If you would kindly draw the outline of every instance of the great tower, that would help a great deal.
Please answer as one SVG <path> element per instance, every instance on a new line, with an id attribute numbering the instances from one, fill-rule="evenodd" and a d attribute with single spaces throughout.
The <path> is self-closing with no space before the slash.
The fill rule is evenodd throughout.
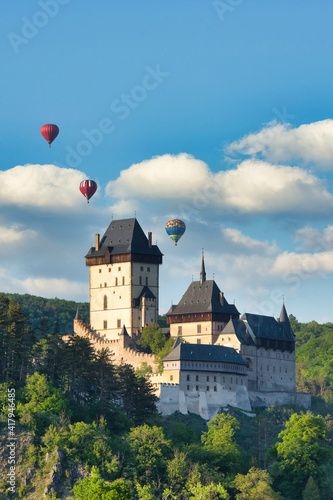
<path id="1" fill-rule="evenodd" d="M 157 246 L 152 244 L 152 235 L 150 231 L 147 238 L 136 218 L 113 220 L 100 240 L 100 234 L 96 234 L 95 247 L 91 247 L 86 257 L 86 264 L 89 268 L 90 310 L 90 327 L 106 340 L 118 339 L 124 325 L 132 338 L 137 338 L 144 326 L 158 322 L 159 284 L 159 266 L 162 262 L 162 254 Z"/>

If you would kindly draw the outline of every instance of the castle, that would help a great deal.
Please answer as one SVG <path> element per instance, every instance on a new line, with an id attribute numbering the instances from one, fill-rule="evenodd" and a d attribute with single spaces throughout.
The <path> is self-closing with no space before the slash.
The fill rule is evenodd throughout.
<path id="1" fill-rule="evenodd" d="M 297 402 L 308 408 L 310 402 L 309 395 L 296 393 L 295 358 L 295 341 L 284 303 L 279 320 L 271 317 L 246 313 L 241 317 L 235 305 L 229 304 L 215 281 L 206 279 L 205 264 L 202 256 L 200 280 L 192 282 L 178 304 L 171 306 L 167 314 L 167 321 L 170 326 L 170 335 L 175 338 L 173 349 L 163 361 L 163 374 L 157 373 L 153 355 L 137 351 L 136 342 L 146 324 L 158 324 L 159 270 L 163 256 L 157 245 L 152 245 L 152 234 L 145 235 L 137 220 L 133 218 L 112 221 L 102 238 L 96 233 L 95 247 L 90 248 L 86 256 L 86 264 L 89 268 L 90 310 L 90 324 L 84 324 L 78 312 L 74 320 L 74 331 L 77 335 L 89 337 L 96 349 L 109 348 L 113 353 L 115 363 L 129 363 L 138 368 L 145 362 L 152 368 L 151 382 L 155 384 L 159 400 L 159 410 L 164 414 L 170 414 L 176 411 L 196 413 L 209 420 L 223 407 L 230 405 L 250 412 L 253 406 L 259 406 Z"/>

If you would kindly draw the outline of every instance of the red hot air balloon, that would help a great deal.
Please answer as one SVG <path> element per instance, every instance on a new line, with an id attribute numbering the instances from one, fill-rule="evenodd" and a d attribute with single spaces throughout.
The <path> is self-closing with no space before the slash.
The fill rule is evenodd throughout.
<path id="1" fill-rule="evenodd" d="M 85 180 L 81 182 L 79 188 L 81 192 L 86 198 L 88 203 L 89 203 L 89 199 L 93 196 L 97 189 L 97 185 L 95 181 L 91 180 Z"/>
<path id="2" fill-rule="evenodd" d="M 59 132 L 59 129 L 57 125 L 53 124 L 46 124 L 41 127 L 41 133 L 42 135 L 46 140 L 49 144 L 49 147 L 51 147 L 51 144 L 57 136 Z"/>

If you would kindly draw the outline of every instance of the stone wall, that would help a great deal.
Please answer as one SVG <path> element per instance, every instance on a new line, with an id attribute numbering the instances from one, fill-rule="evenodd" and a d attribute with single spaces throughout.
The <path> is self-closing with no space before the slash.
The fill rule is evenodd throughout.
<path id="1" fill-rule="evenodd" d="M 74 333 L 81 337 L 87 337 L 93 344 L 95 349 L 98 351 L 104 348 L 109 349 L 113 354 L 112 360 L 117 364 L 124 363 L 132 364 L 134 368 L 140 367 L 143 362 L 146 362 L 149 367 L 150 365 L 155 373 L 158 366 L 155 363 L 153 354 L 142 353 L 135 350 L 135 342 L 127 335 L 119 335 L 118 340 L 107 340 L 101 339 L 97 332 L 91 329 L 89 325 L 80 320 L 74 320 Z M 64 341 L 68 341 L 71 337 L 71 335 L 67 335 L 63 337 Z"/>
<path id="2" fill-rule="evenodd" d="M 306 393 L 290 392 L 270 392 L 249 391 L 249 395 L 252 407 L 258 407 L 263 406 L 268 407 L 274 405 L 280 405 L 297 404 L 301 406 L 306 409 L 310 409 L 311 405 L 311 395 Z"/>

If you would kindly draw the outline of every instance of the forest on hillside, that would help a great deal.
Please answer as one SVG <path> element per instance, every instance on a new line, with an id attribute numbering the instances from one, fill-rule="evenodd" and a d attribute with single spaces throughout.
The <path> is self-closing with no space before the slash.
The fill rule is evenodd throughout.
<path id="1" fill-rule="evenodd" d="M 171 500 L 260 499 L 312 500 L 333 498 L 333 405 L 332 398 L 333 382 L 330 362 L 332 324 L 300 323 L 294 317 L 290 317 L 297 341 L 297 387 L 313 395 L 311 413 L 295 406 L 260 408 L 251 417 L 231 407 L 207 423 L 198 416 L 176 414 L 163 418 L 156 411 L 156 397 L 144 369 L 135 371 L 130 365 L 115 365 L 108 351 L 95 352 L 89 340 L 74 336 L 68 344 L 62 341 L 67 315 L 75 315 L 77 304 L 50 300 L 24 296 L 21 303 L 12 296 L 0 295 L 0 398 L 1 402 L 0 425 L 0 498 L 103 500 Z M 170 346 L 157 327 L 148 329 L 143 336 L 142 347 L 155 353 L 159 359 Z M 8 447 L 8 432 L 14 432 L 16 440 L 15 486 L 13 491 L 7 477 L 10 457 Z M 52 310 L 52 319 L 48 320 L 48 310 Z M 12 416 L 15 423 L 8 423 Z"/>

